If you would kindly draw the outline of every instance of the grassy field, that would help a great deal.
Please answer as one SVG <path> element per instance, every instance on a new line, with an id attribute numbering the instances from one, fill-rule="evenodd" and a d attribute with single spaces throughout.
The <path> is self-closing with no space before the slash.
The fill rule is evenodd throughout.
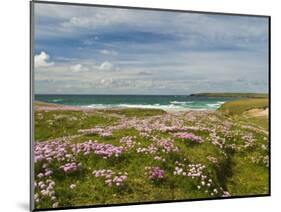
<path id="1" fill-rule="evenodd" d="M 239 120 L 241 121 L 245 120 L 245 122 L 249 122 L 257 126 L 260 126 L 266 129 L 268 129 L 268 116 L 253 116 L 247 115 L 247 112 L 251 111 L 253 109 L 258 109 L 263 110 L 268 108 L 268 99 L 266 98 L 251 98 L 247 99 L 244 99 L 227 102 L 222 105 L 218 110 L 227 115 L 231 115 L 233 119 Z"/>
<path id="2" fill-rule="evenodd" d="M 263 109 L 268 108 L 268 99 L 266 98 L 258 98 L 260 99 L 254 98 L 250 98 L 252 99 L 242 99 L 234 101 L 227 102 L 222 105 L 219 109 L 221 111 L 225 113 L 227 113 L 231 115 L 239 114 L 243 114 L 242 113 L 255 108 L 260 109 L 258 108 Z"/>
<path id="3" fill-rule="evenodd" d="M 42 208 L 123 203 L 170 200 L 223 197 L 249 195 L 268 194 L 268 128 L 259 122 L 253 123 L 251 117 L 245 116 L 243 111 L 253 108 L 266 106 L 264 100 L 255 99 L 247 103 L 242 99 L 239 105 L 237 102 L 225 103 L 219 111 L 193 111 L 170 113 L 160 110 L 139 109 L 75 111 L 67 110 L 35 111 L 35 204 L 38 209 Z"/>

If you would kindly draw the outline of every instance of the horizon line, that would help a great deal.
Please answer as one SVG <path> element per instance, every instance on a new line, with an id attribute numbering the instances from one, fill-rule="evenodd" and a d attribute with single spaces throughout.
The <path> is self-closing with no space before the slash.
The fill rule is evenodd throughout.
<path id="1" fill-rule="evenodd" d="M 155 96 L 155 95 L 172 96 L 184 96 L 196 94 L 269 94 L 269 92 L 200 92 L 196 93 L 180 94 L 89 94 L 73 93 L 69 94 L 55 93 L 34 93 L 34 95 L 133 95 L 131 96 L 138 95 Z"/>

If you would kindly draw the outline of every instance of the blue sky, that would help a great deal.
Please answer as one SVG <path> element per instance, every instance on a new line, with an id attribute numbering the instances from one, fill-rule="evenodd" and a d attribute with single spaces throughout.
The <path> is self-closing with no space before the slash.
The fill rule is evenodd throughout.
<path id="1" fill-rule="evenodd" d="M 35 93 L 64 94 L 186 94 L 202 92 L 268 92 L 268 19 L 260 17 L 232 16 L 189 13 L 181 13 L 157 11 L 120 9 L 46 4 L 35 3 Z"/>

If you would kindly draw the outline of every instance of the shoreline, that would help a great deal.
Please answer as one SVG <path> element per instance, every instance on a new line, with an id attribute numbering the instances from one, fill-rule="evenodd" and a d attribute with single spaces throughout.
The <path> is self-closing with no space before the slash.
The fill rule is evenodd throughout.
<path id="1" fill-rule="evenodd" d="M 150 107 L 148 106 L 142 107 L 99 107 L 79 106 L 67 105 L 55 103 L 51 103 L 40 101 L 35 100 L 33 104 L 34 107 L 34 111 L 78 111 L 89 112 L 110 111 L 132 110 L 148 110 L 163 111 L 167 113 L 182 113 L 194 111 L 203 111 L 208 112 L 208 111 L 212 112 L 221 110 L 221 106 L 229 102 L 225 102 L 222 104 L 217 108 L 211 109 L 213 108 L 200 108 L 196 109 L 192 108 L 172 108 Z M 269 111 L 268 107 L 264 107 L 266 108 L 252 108 L 248 110 L 246 110 L 241 114 L 251 117 L 268 117 Z"/>
<path id="2" fill-rule="evenodd" d="M 111 110 L 123 110 L 130 109 L 149 110 L 160 110 L 171 113 L 174 112 L 179 112 L 198 111 L 215 111 L 219 108 L 210 109 L 212 108 L 197 108 L 199 109 L 191 108 L 170 108 L 152 107 L 147 106 L 141 107 L 133 107 L 135 106 L 129 107 L 99 107 L 79 106 L 68 105 L 53 103 L 51 103 L 40 101 L 35 100 L 33 103 L 35 111 L 55 111 L 53 110 L 60 111 L 90 111 Z"/>

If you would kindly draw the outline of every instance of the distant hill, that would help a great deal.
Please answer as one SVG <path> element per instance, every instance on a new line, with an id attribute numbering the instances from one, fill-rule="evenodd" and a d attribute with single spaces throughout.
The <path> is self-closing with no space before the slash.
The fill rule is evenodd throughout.
<path id="1" fill-rule="evenodd" d="M 190 96 L 207 97 L 235 97 L 240 98 L 238 97 L 245 98 L 267 98 L 268 96 L 268 94 L 264 93 L 199 93 L 195 94 L 190 94 Z"/>

